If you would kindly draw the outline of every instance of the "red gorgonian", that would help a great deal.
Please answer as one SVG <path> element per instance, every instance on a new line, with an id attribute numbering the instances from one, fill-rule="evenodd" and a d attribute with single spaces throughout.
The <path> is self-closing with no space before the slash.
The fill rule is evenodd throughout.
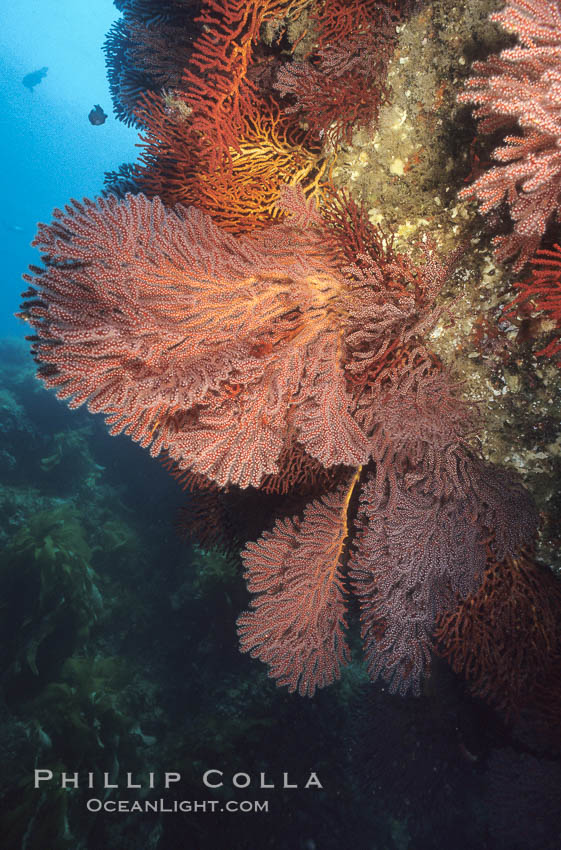
<path id="1" fill-rule="evenodd" d="M 531 308 L 544 313 L 552 319 L 555 324 L 554 335 L 543 349 L 536 354 L 558 358 L 561 353 L 561 245 L 555 244 L 550 251 L 545 249 L 538 251 L 532 261 L 530 277 L 515 284 L 518 291 L 516 297 L 509 306 L 507 315 L 511 315 L 519 310 Z"/>
<path id="2" fill-rule="evenodd" d="M 404 20 L 412 4 L 382 0 L 324 0 L 315 5 L 311 12 L 311 21 L 314 34 L 314 48 L 307 57 L 282 64 L 277 74 L 273 87 L 282 95 L 284 114 L 296 114 L 305 128 L 308 140 L 316 141 L 326 136 L 335 148 L 342 140 L 350 142 L 354 130 L 376 120 L 381 106 L 386 101 L 388 94 L 386 83 L 388 65 L 397 41 L 397 24 Z"/>

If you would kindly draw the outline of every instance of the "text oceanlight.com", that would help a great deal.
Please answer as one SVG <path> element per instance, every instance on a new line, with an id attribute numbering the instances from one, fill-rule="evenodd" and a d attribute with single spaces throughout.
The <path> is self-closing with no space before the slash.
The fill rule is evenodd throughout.
<path id="1" fill-rule="evenodd" d="M 265 813 L 269 811 L 269 800 L 246 800 L 238 801 L 230 800 L 223 802 L 216 800 L 175 800 L 167 801 L 162 798 L 155 800 L 134 801 L 128 800 L 102 800 L 98 798 L 91 798 L 86 801 L 86 808 L 93 813 L 101 812 L 112 813 L 204 813 L 232 812 L 249 813 L 253 812 L 260 813 Z"/>

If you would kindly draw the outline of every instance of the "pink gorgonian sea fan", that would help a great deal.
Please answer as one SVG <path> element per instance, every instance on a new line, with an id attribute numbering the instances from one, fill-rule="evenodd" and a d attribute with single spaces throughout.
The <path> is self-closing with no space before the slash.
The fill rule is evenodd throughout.
<path id="1" fill-rule="evenodd" d="M 473 65 L 473 75 L 467 80 L 465 89 L 459 96 L 459 101 L 475 105 L 474 115 L 479 121 L 479 131 L 489 133 L 504 128 L 507 133 L 502 144 L 492 152 L 497 163 L 459 193 L 461 198 L 477 198 L 482 215 L 506 201 L 514 224 L 512 233 L 494 237 L 496 256 L 500 261 L 517 256 L 515 268 L 520 269 L 534 254 L 540 244 L 548 223 L 559 216 L 561 203 L 561 0 L 508 0 L 502 11 L 491 14 L 490 18 L 518 37 L 518 44 Z"/>
<path id="2" fill-rule="evenodd" d="M 130 195 L 122 202 L 113 197 L 69 205 L 54 213 L 54 223 L 40 226 L 35 243 L 43 251 L 45 266 L 25 278 L 31 283 L 21 316 L 34 327 L 33 350 L 40 365 L 38 376 L 73 408 L 85 404 L 91 412 L 103 412 L 112 434 L 125 432 L 156 456 L 163 449 L 180 467 L 206 476 L 219 485 L 259 486 L 264 477 L 279 472 L 278 457 L 294 438 L 325 467 L 340 464 L 355 466 L 367 461 L 370 447 L 358 424 L 352 419 L 342 359 L 339 309 L 346 285 L 312 230 L 280 225 L 238 239 L 217 227 L 209 216 L 192 207 L 166 210 L 159 200 Z"/>
<path id="3" fill-rule="evenodd" d="M 435 618 L 478 587 L 485 561 L 485 542 L 493 537 L 498 557 L 512 553 L 535 534 L 536 513 L 523 486 L 476 458 L 466 441 L 472 416 L 456 397 L 444 371 L 420 339 L 438 315 L 433 302 L 447 271 L 430 253 L 415 272 L 389 250 L 357 254 L 357 262 L 341 266 L 341 256 L 319 214 L 301 194 L 289 194 L 284 203 L 292 218 L 239 238 L 220 229 L 205 212 L 180 206 L 170 209 L 141 195 L 72 203 L 40 229 L 35 243 L 42 249 L 44 266 L 32 269 L 21 315 L 35 330 L 32 342 L 41 380 L 74 408 L 82 404 L 104 415 L 112 433 L 125 433 L 155 454 L 164 449 L 179 471 L 207 477 L 217 488 L 262 486 L 270 476 L 285 472 L 296 444 L 324 469 L 340 468 L 302 512 L 281 520 L 241 552 L 252 601 L 238 621 L 241 648 L 268 665 L 271 678 L 305 696 L 337 679 L 350 656 L 346 638 L 346 596 L 349 591 L 359 599 L 365 652 L 371 678 L 382 677 L 392 691 L 417 693 L 428 666 Z"/>

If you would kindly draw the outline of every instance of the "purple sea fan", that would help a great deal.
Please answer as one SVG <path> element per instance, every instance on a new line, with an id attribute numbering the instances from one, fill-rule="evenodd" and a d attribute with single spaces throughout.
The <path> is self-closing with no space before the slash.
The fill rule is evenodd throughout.
<path id="1" fill-rule="evenodd" d="M 502 260 L 518 255 L 515 268 L 520 269 L 533 255 L 539 246 L 548 223 L 559 216 L 561 203 L 561 0 L 508 0 L 503 11 L 491 14 L 490 19 L 518 36 L 519 44 L 484 61 L 473 63 L 473 76 L 467 80 L 465 91 L 459 95 L 460 102 L 476 105 L 474 115 L 479 121 L 479 131 L 486 133 L 502 128 L 514 131 L 514 135 L 505 135 L 504 144 L 493 150 L 493 157 L 498 163 L 459 193 L 461 198 L 478 198 L 482 215 L 506 201 L 509 205 L 514 227 L 511 234 L 495 237 L 494 242 L 497 259 Z"/>

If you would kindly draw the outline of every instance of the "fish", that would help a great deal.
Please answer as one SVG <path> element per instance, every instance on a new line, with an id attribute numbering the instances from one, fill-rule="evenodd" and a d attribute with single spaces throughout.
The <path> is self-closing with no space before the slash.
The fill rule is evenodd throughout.
<path id="1" fill-rule="evenodd" d="M 24 228 L 17 224 L 13 224 L 6 221 L 2 219 L 0 223 L 6 230 L 11 232 L 24 233 Z"/>
<path id="2" fill-rule="evenodd" d="M 92 125 L 99 125 L 104 124 L 108 116 L 104 112 L 101 106 L 97 103 L 90 111 L 88 115 L 88 119 Z"/>
<path id="3" fill-rule="evenodd" d="M 44 67 L 39 69 L 24 76 L 22 80 L 23 85 L 33 92 L 34 86 L 38 85 L 46 75 L 49 67 Z"/>

